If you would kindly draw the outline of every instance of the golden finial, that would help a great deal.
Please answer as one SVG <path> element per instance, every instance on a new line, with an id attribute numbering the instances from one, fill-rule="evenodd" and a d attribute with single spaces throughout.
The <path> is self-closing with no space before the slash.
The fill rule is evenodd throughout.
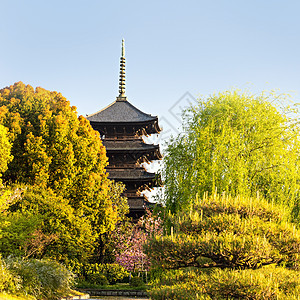
<path id="1" fill-rule="evenodd" d="M 120 69 L 119 86 L 119 95 L 117 98 L 117 100 L 123 101 L 126 100 L 125 91 L 125 42 L 123 38 L 122 41 L 122 48 L 120 62 Z"/>
<path id="2" fill-rule="evenodd" d="M 122 41 L 122 57 L 125 57 L 125 42 L 123 38 Z"/>

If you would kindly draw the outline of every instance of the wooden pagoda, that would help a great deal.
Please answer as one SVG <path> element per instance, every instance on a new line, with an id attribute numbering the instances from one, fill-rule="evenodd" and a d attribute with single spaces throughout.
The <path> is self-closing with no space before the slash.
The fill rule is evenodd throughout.
<path id="1" fill-rule="evenodd" d="M 125 95 L 125 55 L 124 40 L 122 40 L 122 53 L 120 61 L 119 95 L 114 102 L 105 108 L 93 114 L 86 116 L 90 122 L 92 127 L 99 132 L 104 145 L 106 149 L 109 162 L 107 169 L 110 179 L 123 182 L 126 188 L 124 195 L 127 197 L 130 210 L 130 216 L 136 219 L 143 215 L 146 208 L 152 205 L 145 196 L 141 194 L 145 189 L 149 190 L 158 185 L 160 181 L 155 173 L 147 172 L 145 168 L 140 164 L 160 159 L 162 158 L 158 145 L 144 143 L 143 136 L 159 133 L 161 130 L 158 124 L 158 118 L 142 112 L 130 103 Z"/>

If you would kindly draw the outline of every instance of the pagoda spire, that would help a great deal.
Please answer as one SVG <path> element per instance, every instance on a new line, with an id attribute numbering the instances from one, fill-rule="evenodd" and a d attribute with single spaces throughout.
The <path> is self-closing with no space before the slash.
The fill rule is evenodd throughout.
<path id="1" fill-rule="evenodd" d="M 120 69 L 119 86 L 119 96 L 117 97 L 117 101 L 125 101 L 127 100 L 125 94 L 125 42 L 123 38 L 122 41 L 122 48 L 120 60 Z"/>

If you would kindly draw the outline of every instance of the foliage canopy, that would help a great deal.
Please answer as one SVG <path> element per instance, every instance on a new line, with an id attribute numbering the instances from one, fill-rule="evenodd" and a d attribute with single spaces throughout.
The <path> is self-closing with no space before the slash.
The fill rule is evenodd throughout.
<path id="1" fill-rule="evenodd" d="M 215 191 L 228 193 L 232 195 L 255 196 L 257 192 L 270 201 L 275 201 L 279 203 L 287 203 L 293 208 L 296 215 L 298 210 L 300 174 L 299 170 L 300 162 L 299 124 L 294 117 L 296 111 L 287 106 L 280 108 L 278 104 L 287 100 L 285 96 L 263 93 L 257 96 L 231 91 L 211 96 L 207 99 L 200 99 L 197 105 L 188 109 L 184 115 L 184 133 L 169 143 L 165 157 L 165 168 L 164 172 L 166 195 L 165 201 L 167 208 L 174 212 L 190 207 L 196 196 L 200 197 L 206 192 L 212 195 Z"/>
<path id="2" fill-rule="evenodd" d="M 12 151 L 13 158 L 3 176 L 5 182 L 16 182 L 39 186 L 44 189 L 51 188 L 57 195 L 67 199 L 69 203 L 75 210 L 77 215 L 89 218 L 100 234 L 114 229 L 114 224 L 123 216 L 126 211 L 125 199 L 119 196 L 122 189 L 108 179 L 105 169 L 107 162 L 106 152 L 97 131 L 93 130 L 88 121 L 83 116 L 77 117 L 76 108 L 71 105 L 60 93 L 48 91 L 39 87 L 34 90 L 31 86 L 19 82 L 0 90 L 0 123 L 9 129 L 9 136 L 12 142 Z M 118 198 L 112 194 L 117 191 Z"/>
<path id="3" fill-rule="evenodd" d="M 24 258 L 49 258 L 69 264 L 80 261 L 84 263 L 99 262 L 101 256 L 102 236 L 114 230 L 116 223 L 123 219 L 128 210 L 127 200 L 121 196 L 124 186 L 109 180 L 105 169 L 107 162 L 106 152 L 97 131 L 93 130 L 89 122 L 82 116 L 77 117 L 76 109 L 59 93 L 39 88 L 34 89 L 28 85 L 19 82 L 0 90 L 0 172 L 5 186 L 1 187 L 0 194 L 0 211 L 1 215 L 0 226 L 0 250 L 5 257 L 11 254 Z"/>
<path id="4" fill-rule="evenodd" d="M 98 234 L 93 229 L 91 223 L 84 218 L 79 218 L 74 209 L 65 198 L 55 195 L 54 191 L 43 189 L 37 186 L 22 186 L 18 185 L 18 187 L 10 187 L 10 196 L 15 198 L 10 204 L 6 212 L 2 214 L 0 225 L 0 252 L 6 257 L 10 255 L 26 258 L 41 258 L 45 257 L 65 262 L 71 260 L 77 260 L 86 261 L 93 254 L 94 246 Z M 8 192 L 8 186 L 4 190 Z"/>
<path id="5" fill-rule="evenodd" d="M 7 169 L 8 167 L 8 163 L 12 160 L 13 157 L 11 155 L 11 146 L 12 146 L 9 140 L 8 133 L 8 129 L 2 125 L 0 125 L 0 178 Z M 0 179 L 1 181 L 1 177 Z"/>

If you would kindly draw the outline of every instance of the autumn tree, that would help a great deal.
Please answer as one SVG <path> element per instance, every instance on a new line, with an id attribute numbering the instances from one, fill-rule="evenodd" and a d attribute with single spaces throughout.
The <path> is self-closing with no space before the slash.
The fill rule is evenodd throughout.
<path id="1" fill-rule="evenodd" d="M 78 257 L 86 258 L 96 254 L 91 252 L 96 251 L 101 243 L 101 236 L 114 230 L 115 224 L 123 218 L 128 210 L 127 200 L 120 195 L 123 191 L 123 186 L 108 179 L 106 171 L 107 160 L 105 148 L 102 143 L 98 132 L 92 129 L 89 122 L 82 116 L 77 116 L 76 108 L 72 106 L 60 93 L 48 91 L 42 88 L 34 89 L 30 86 L 20 82 L 0 90 L 0 139 L 6 135 L 11 142 L 11 156 L 7 157 L 8 167 L 4 163 L 1 170 L 3 174 L 3 181 L 8 185 L 21 185 L 26 192 L 22 195 L 22 201 L 10 207 L 12 214 L 7 218 L 15 218 L 15 222 L 10 222 L 11 226 L 7 230 L 6 244 L 9 244 L 9 230 L 14 231 L 16 235 L 25 220 L 24 214 L 30 214 L 33 226 L 28 233 L 26 243 L 20 238 L 20 249 L 32 253 L 34 246 L 38 245 L 37 238 L 47 241 L 49 245 L 41 250 L 39 254 L 59 259 L 59 251 L 64 261 Z M 55 235 L 50 243 L 51 232 Z M 19 222 L 20 227 L 12 227 Z M 40 233 L 36 228 L 42 229 Z"/>
<path id="2" fill-rule="evenodd" d="M 297 216 L 299 204 L 300 160 L 299 126 L 296 117 L 296 110 L 284 105 L 288 100 L 284 95 L 268 94 L 253 95 L 236 91 L 230 91 L 210 96 L 206 99 L 199 99 L 198 104 L 190 108 L 185 112 L 183 120 L 184 133 L 169 142 L 165 157 L 165 168 L 163 172 L 165 180 L 165 201 L 167 208 L 174 212 L 190 207 L 197 196 L 201 197 L 207 191 L 210 195 L 216 191 L 221 193 L 226 192 L 232 195 L 253 196 L 258 192 L 268 200 L 288 204 Z"/>
<path id="3" fill-rule="evenodd" d="M 105 169 L 107 162 L 106 152 L 98 133 L 94 131 L 87 120 L 83 116 L 77 117 L 76 109 L 59 93 L 51 92 L 41 88 L 34 89 L 19 82 L 11 86 L 0 90 L 0 122 L 9 129 L 9 133 L 13 142 L 12 149 L 13 159 L 3 177 L 8 182 L 20 182 L 38 185 L 44 188 L 50 188 L 58 195 L 68 199 L 79 215 L 91 216 L 92 220 L 97 222 L 99 232 L 104 232 L 113 228 L 113 224 L 119 219 L 118 206 L 114 204 L 109 194 L 112 183 L 107 177 Z M 95 212 L 103 214 L 95 221 Z"/>
<path id="4" fill-rule="evenodd" d="M 7 128 L 1 125 L 0 126 L 0 184 L 1 182 L 1 178 L 2 174 L 6 171 L 8 167 L 8 163 L 12 160 L 11 151 L 11 144 L 8 137 L 8 132 Z"/>

